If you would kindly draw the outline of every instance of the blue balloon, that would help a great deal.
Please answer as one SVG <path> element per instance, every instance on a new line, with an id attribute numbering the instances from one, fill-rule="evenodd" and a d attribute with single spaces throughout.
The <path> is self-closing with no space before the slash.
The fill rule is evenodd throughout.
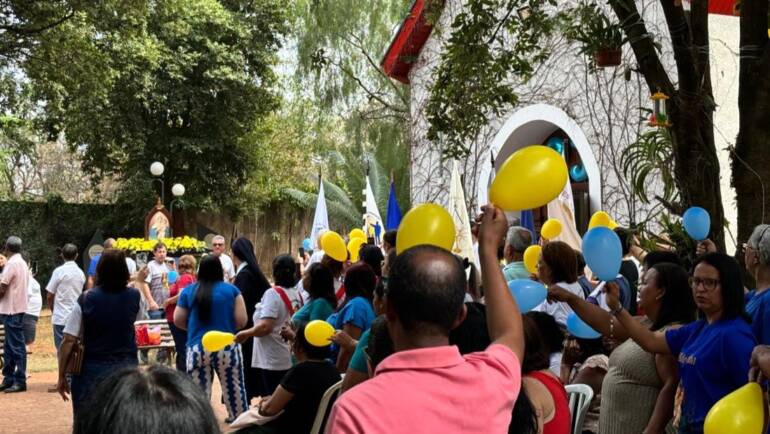
<path id="1" fill-rule="evenodd" d="M 587 324 L 575 313 L 571 312 L 567 317 L 566 324 L 567 329 L 570 334 L 576 337 L 584 339 L 594 339 L 598 338 L 602 335 L 593 329 Z"/>
<path id="2" fill-rule="evenodd" d="M 168 272 L 167 279 L 168 279 L 168 283 L 171 284 L 175 283 L 178 279 L 179 276 L 177 271 L 173 270 L 172 270 Z"/>
<path id="3" fill-rule="evenodd" d="M 700 207 L 691 207 L 683 214 L 683 224 L 686 231 L 690 237 L 697 241 L 705 240 L 708 236 L 710 229 L 710 215 L 706 210 Z"/>
<path id="4" fill-rule="evenodd" d="M 302 241 L 302 246 L 305 251 L 309 251 L 312 250 L 312 243 L 310 239 L 311 238 L 307 238 Z"/>
<path id="5" fill-rule="evenodd" d="M 564 155 L 564 139 L 563 139 L 559 137 L 552 137 L 546 142 L 546 146 L 547 146 L 555 150 L 560 154 Z"/>
<path id="6" fill-rule="evenodd" d="M 619 272 L 622 261 L 622 247 L 619 237 L 610 229 L 606 227 L 594 227 L 584 234 L 582 245 L 584 257 L 587 265 L 598 278 L 603 281 L 609 281 L 615 279 Z"/>
<path id="7" fill-rule="evenodd" d="M 575 164 L 570 168 L 569 173 L 571 178 L 573 182 L 583 182 L 587 180 L 588 176 L 585 167 L 581 164 Z"/>
<path id="8" fill-rule="evenodd" d="M 508 282 L 508 286 L 519 307 L 520 313 L 526 313 L 542 303 L 546 299 L 547 293 L 546 287 L 542 283 L 527 279 L 516 279 Z"/>

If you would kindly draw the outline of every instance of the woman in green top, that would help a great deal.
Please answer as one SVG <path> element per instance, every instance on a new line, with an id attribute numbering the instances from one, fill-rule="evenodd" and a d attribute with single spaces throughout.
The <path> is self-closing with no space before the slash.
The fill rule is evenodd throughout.
<path id="1" fill-rule="evenodd" d="M 310 296 L 308 302 L 292 316 L 292 322 L 297 326 L 307 323 L 314 320 L 325 320 L 335 311 L 337 303 L 334 286 L 334 278 L 331 271 L 325 266 L 320 263 L 314 263 L 307 269 L 303 278 L 303 285 L 307 290 Z"/>

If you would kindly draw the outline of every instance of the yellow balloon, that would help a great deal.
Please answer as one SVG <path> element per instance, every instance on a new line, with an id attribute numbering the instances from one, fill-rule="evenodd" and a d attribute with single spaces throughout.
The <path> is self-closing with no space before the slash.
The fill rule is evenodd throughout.
<path id="1" fill-rule="evenodd" d="M 537 265 L 542 251 L 542 247 L 538 245 L 530 245 L 525 251 L 523 260 L 526 270 L 533 274 L 537 273 Z"/>
<path id="2" fill-rule="evenodd" d="M 751 382 L 719 400 L 709 411 L 704 422 L 704 434 L 762 434 L 764 415 L 763 400 L 761 387 L 757 383 Z"/>
<path id="3" fill-rule="evenodd" d="M 602 211 L 596 211 L 592 216 L 589 222 L 588 228 L 591 229 L 595 227 L 610 227 L 612 221 L 611 217 L 606 212 Z"/>
<path id="4" fill-rule="evenodd" d="M 366 242 L 361 238 L 352 238 L 347 245 L 347 249 L 350 255 L 351 262 L 357 262 L 359 258 L 359 253 L 361 246 Z"/>
<path id="5" fill-rule="evenodd" d="M 398 254 L 412 247 L 419 245 L 435 245 L 451 252 L 456 235 L 454 223 L 449 213 L 441 206 L 434 204 L 427 203 L 418 205 L 410 210 L 403 218 L 398 228 L 396 245 Z"/>
<path id="6" fill-rule="evenodd" d="M 319 244 L 322 250 L 330 257 L 340 262 L 343 262 L 347 260 L 347 249 L 343 239 L 337 232 L 329 231 L 324 233 L 320 239 Z"/>
<path id="7" fill-rule="evenodd" d="M 559 236 L 562 230 L 562 226 L 561 222 L 557 219 L 551 218 L 546 221 L 543 225 L 541 229 L 541 236 L 547 240 L 551 240 Z"/>
<path id="8" fill-rule="evenodd" d="M 235 335 L 231 333 L 216 331 L 209 331 L 203 335 L 201 343 L 205 351 L 210 352 L 218 352 L 234 342 Z"/>
<path id="9" fill-rule="evenodd" d="M 611 219 L 610 225 L 609 223 L 608 228 L 613 230 L 619 226 L 619 225 L 616 221 L 612 220 Z"/>
<path id="10" fill-rule="evenodd" d="M 565 187 L 568 177 L 568 170 L 564 158 L 556 151 L 546 146 L 535 145 L 523 148 L 513 153 L 503 164 L 497 172 L 489 191 L 490 202 L 505 210 L 525 210 L 537 208 L 546 204 L 558 196 Z"/>
<path id="11" fill-rule="evenodd" d="M 334 327 L 327 322 L 322 320 L 313 320 L 306 325 L 304 332 L 306 340 L 312 345 L 318 347 L 323 347 L 331 344 L 331 339 L 335 332 Z"/>
<path id="12" fill-rule="evenodd" d="M 365 241 L 366 240 L 366 236 L 363 230 L 359 228 L 355 228 L 349 232 L 349 239 L 359 238 L 364 240 Z"/>

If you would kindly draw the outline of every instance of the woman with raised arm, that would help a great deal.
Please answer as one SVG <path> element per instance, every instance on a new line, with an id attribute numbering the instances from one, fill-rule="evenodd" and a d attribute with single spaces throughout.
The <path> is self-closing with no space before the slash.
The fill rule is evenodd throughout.
<path id="1" fill-rule="evenodd" d="M 679 380 L 676 359 L 671 355 L 648 353 L 630 338 L 622 324 L 609 313 L 595 305 L 587 302 L 556 286 L 550 286 L 549 297 L 568 303 L 581 319 L 607 338 L 621 343 L 610 356 L 608 370 L 601 385 L 601 405 L 599 423 L 599 434 L 617 434 L 629 432 L 657 433 L 664 432 L 672 417 L 674 405 L 674 397 Z M 671 263 L 659 263 L 646 270 L 639 283 L 640 306 L 646 315 L 633 318 L 651 331 L 664 331 L 692 322 L 695 318 L 696 308 L 689 285 L 687 272 L 679 266 Z"/>
<path id="2" fill-rule="evenodd" d="M 698 311 L 699 320 L 675 329 L 652 331 L 634 319 L 621 306 L 616 285 L 608 284 L 606 289 L 607 303 L 616 321 L 624 328 L 631 338 L 647 351 L 657 354 L 670 354 L 677 358 L 681 380 L 676 400 L 679 410 L 675 419 L 679 433 L 702 433 L 706 414 L 719 399 L 747 383 L 751 352 L 756 342 L 744 310 L 744 297 L 739 265 L 732 257 L 719 253 L 709 253 L 696 260 L 690 284 Z"/>

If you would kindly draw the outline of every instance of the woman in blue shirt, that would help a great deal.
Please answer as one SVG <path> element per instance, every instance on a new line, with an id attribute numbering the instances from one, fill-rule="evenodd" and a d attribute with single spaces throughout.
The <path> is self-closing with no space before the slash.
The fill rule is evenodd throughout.
<path id="1" fill-rule="evenodd" d="M 345 293 L 345 301 L 338 311 L 330 316 L 327 320 L 336 330 L 341 330 L 357 341 L 363 332 L 370 327 L 375 316 L 371 301 L 376 283 L 376 275 L 369 265 L 363 264 L 356 264 L 347 270 L 344 281 Z M 340 372 L 345 372 L 353 352 L 347 347 L 340 348 L 332 345 L 333 357 Z"/>
<path id="2" fill-rule="evenodd" d="M 305 272 L 303 280 L 303 287 L 307 288 L 310 297 L 307 303 L 292 316 L 292 322 L 297 326 L 307 323 L 314 320 L 326 320 L 329 316 L 333 314 L 337 304 L 334 285 L 334 278 L 332 272 L 324 265 L 320 263 L 314 263 Z"/>
<path id="3" fill-rule="evenodd" d="M 174 315 L 174 325 L 188 332 L 187 349 L 187 371 L 195 382 L 199 384 L 206 395 L 210 397 L 214 371 L 222 385 L 224 402 L 228 412 L 228 419 L 232 420 L 248 409 L 248 403 L 245 385 L 242 354 L 240 345 L 236 343 L 227 346 L 220 351 L 210 352 L 204 349 L 201 342 L 203 335 L 209 331 L 217 331 L 235 333 L 247 324 L 247 316 L 245 302 L 239 290 L 233 285 L 223 282 L 223 269 L 218 257 L 210 255 L 202 259 L 198 274 L 198 282 L 184 289 L 180 295 Z"/>
<path id="4" fill-rule="evenodd" d="M 746 311 L 752 319 L 751 327 L 759 344 L 770 344 L 770 230 L 770 225 L 762 224 L 756 227 L 744 247 L 744 256 L 746 269 L 754 278 L 756 282 L 756 289 L 749 292 L 746 296 Z"/>
<path id="5" fill-rule="evenodd" d="M 743 288 L 738 263 L 730 256 L 719 253 L 709 253 L 697 259 L 690 282 L 700 319 L 681 328 L 655 332 L 651 331 L 635 321 L 621 306 L 616 284 L 607 284 L 607 301 L 612 313 L 636 342 L 647 351 L 659 354 L 670 354 L 677 357 L 681 380 L 676 399 L 679 410 L 677 414 L 678 432 L 682 434 L 702 433 L 706 414 L 717 401 L 747 383 L 751 352 L 756 342 L 744 311 Z"/>

